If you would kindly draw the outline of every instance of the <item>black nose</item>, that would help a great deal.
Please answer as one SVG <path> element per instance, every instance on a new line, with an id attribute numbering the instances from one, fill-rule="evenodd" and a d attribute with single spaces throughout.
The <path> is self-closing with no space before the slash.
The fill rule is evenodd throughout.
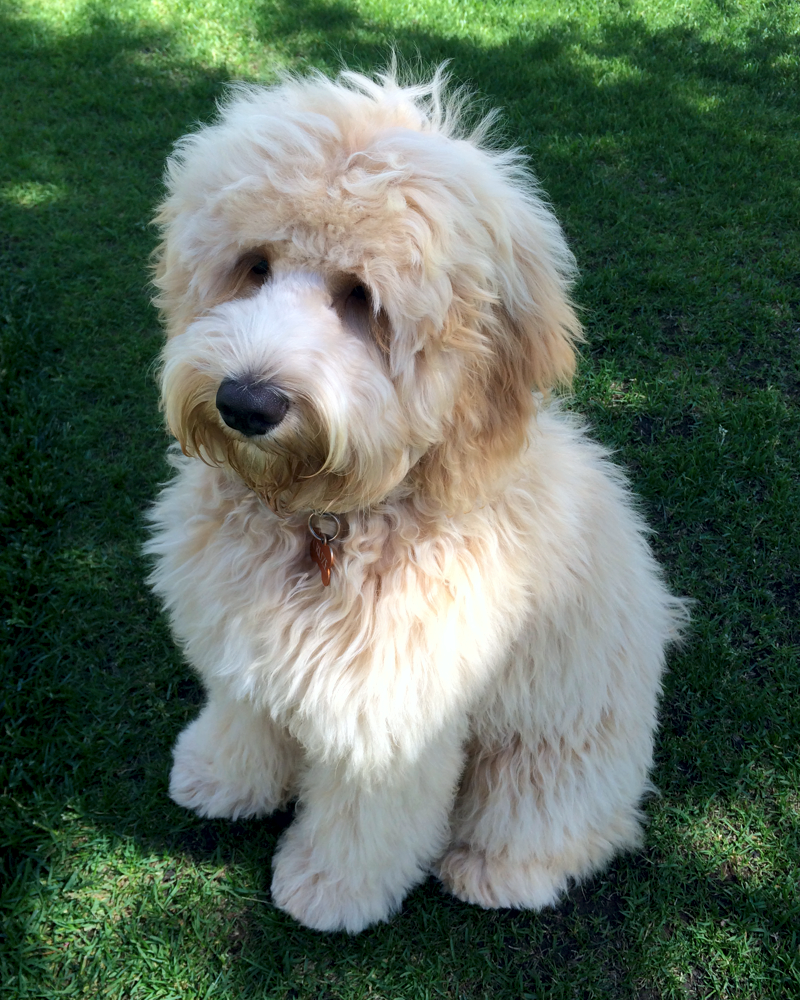
<path id="1" fill-rule="evenodd" d="M 269 382 L 256 382 L 245 379 L 226 379 L 220 384 L 216 397 L 216 406 L 224 422 L 230 427 L 247 436 L 254 436 L 264 434 L 282 421 L 289 407 L 289 401 L 282 392 Z"/>

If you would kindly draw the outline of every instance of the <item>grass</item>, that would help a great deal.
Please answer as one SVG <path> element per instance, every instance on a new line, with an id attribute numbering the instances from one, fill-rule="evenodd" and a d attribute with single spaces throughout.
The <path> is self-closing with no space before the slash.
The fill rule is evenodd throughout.
<path id="1" fill-rule="evenodd" d="M 0 995 L 4 998 L 452 998 L 783 998 L 800 995 L 800 598 L 798 594 L 800 246 L 798 212 L 800 15 L 795 4 L 744 0 L 506 0 L 333 0 L 122 0 L 113 4 L 72 0 L 3 0 L 0 6 L 3 153 L 0 162 L 0 316 L 2 323 L 2 583 L 4 591 Z M 628 469 L 657 532 L 655 543 L 675 589 L 696 599 L 694 634 L 667 677 L 646 847 L 571 894 L 557 912 L 488 913 L 457 903 L 430 882 L 411 894 L 398 918 L 355 939 L 306 931 L 270 906 L 267 893 L 270 854 L 287 817 L 236 824 L 200 821 L 166 798 L 170 746 L 202 698 L 143 582 L 142 513 L 167 471 L 152 368 L 161 339 L 148 299 L 146 261 L 155 239 L 148 225 L 169 144 L 196 121 L 208 118 L 227 79 L 272 79 L 281 68 L 379 66 L 391 46 L 425 67 L 451 57 L 455 74 L 505 111 L 505 134 L 526 147 L 576 250 L 583 276 L 578 291 L 589 335 L 574 401 Z"/>

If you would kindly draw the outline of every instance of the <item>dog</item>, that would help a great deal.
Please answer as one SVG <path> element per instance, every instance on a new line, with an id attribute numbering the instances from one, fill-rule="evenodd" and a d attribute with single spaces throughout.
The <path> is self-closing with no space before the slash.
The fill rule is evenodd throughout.
<path id="1" fill-rule="evenodd" d="M 168 161 L 154 281 L 167 335 L 159 377 L 166 420 L 182 451 L 152 513 L 153 588 L 167 610 L 177 642 L 202 680 L 208 701 L 176 743 L 169 789 L 172 800 L 204 817 L 263 817 L 296 801 L 296 814 L 275 852 L 271 892 L 274 904 L 311 929 L 355 932 L 391 917 L 410 890 L 432 871 L 455 897 L 485 907 L 542 908 L 640 839 L 665 651 L 681 632 L 685 606 L 667 590 L 624 477 L 551 393 L 571 381 L 582 332 L 570 294 L 576 266 L 561 229 L 520 152 L 495 148 L 490 117 L 471 130 L 463 124 L 469 103 L 440 70 L 425 84 L 402 85 L 394 74 L 291 77 L 272 87 L 238 86 L 223 104 L 216 122 L 180 139 Z"/>

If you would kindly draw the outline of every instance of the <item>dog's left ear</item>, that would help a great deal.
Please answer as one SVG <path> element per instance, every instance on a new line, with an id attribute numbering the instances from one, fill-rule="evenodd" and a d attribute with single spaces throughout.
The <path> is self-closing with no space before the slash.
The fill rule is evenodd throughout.
<path id="1" fill-rule="evenodd" d="M 483 371 L 482 427 L 474 440 L 485 455 L 493 455 L 500 464 L 523 448 L 536 406 L 535 392 L 546 394 L 556 386 L 569 386 L 576 367 L 576 344 L 583 339 L 581 326 L 569 295 L 575 271 L 575 263 L 557 219 L 539 194 L 532 179 L 524 172 L 503 176 L 501 169 L 498 183 L 483 220 L 492 240 L 494 307 L 483 329 L 489 351 Z M 475 410 L 474 396 L 470 406 Z"/>
<path id="2" fill-rule="evenodd" d="M 536 392 L 545 394 L 558 385 L 568 386 L 576 368 L 576 345 L 584 337 L 569 294 L 576 266 L 556 217 L 539 195 L 531 179 L 514 161 L 509 169 L 487 171 L 494 181 L 475 191 L 473 205 L 480 205 L 477 221 L 483 236 L 481 251 L 468 262 L 478 267 L 460 267 L 453 282 L 454 298 L 443 341 L 481 344 L 450 415 L 445 440 L 426 455 L 416 468 L 421 488 L 435 496 L 443 506 L 454 509 L 468 507 L 477 497 L 489 495 L 498 475 L 524 446 L 536 407 Z"/>
<path id="3" fill-rule="evenodd" d="M 570 297 L 570 289 L 575 273 L 575 263 L 557 219 L 535 190 L 510 183 L 499 202 L 494 234 L 498 265 L 496 273 L 500 302 L 497 312 L 498 329 L 494 339 L 495 358 L 501 369 L 509 364 L 514 370 L 514 384 L 527 383 L 527 388 L 545 392 L 556 386 L 569 386 L 575 371 L 577 343 L 583 339 L 581 327 Z"/>

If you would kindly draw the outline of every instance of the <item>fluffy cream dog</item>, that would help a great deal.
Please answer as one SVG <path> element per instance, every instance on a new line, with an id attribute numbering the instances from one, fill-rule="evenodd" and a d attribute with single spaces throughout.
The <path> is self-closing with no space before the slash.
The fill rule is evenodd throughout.
<path id="1" fill-rule="evenodd" d="M 161 379 L 167 421 L 184 452 L 154 511 L 154 586 L 169 612 L 175 635 L 203 682 L 209 700 L 176 744 L 169 794 L 204 817 L 263 816 L 297 799 L 298 812 L 274 856 L 274 903 L 311 928 L 356 931 L 389 917 L 431 869 L 457 897 L 487 907 L 541 907 L 639 839 L 665 646 L 675 637 L 683 611 L 664 587 L 622 477 L 574 419 L 545 401 L 548 388 L 571 377 L 580 330 L 568 293 L 574 263 L 561 231 L 518 153 L 490 149 L 483 129 L 465 135 L 459 127 L 459 100 L 445 99 L 441 72 L 425 87 L 343 73 L 335 82 L 319 76 L 236 90 L 215 124 L 182 138 L 169 162 L 156 283 L 168 333 Z"/>

